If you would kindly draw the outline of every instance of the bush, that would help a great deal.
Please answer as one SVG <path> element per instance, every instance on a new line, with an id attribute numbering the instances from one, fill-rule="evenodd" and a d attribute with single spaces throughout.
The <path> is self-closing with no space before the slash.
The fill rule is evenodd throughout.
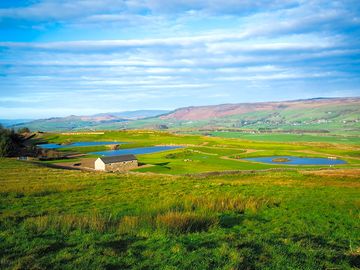
<path id="1" fill-rule="evenodd" d="M 186 158 L 191 156 L 194 154 L 189 150 L 183 150 L 183 151 L 175 153 L 171 153 L 166 155 L 165 158 L 169 159 Z"/>

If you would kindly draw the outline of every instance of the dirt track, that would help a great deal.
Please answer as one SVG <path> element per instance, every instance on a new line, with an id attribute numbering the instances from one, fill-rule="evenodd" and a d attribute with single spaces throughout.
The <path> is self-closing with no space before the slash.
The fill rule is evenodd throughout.
<path id="1" fill-rule="evenodd" d="M 84 158 L 79 161 L 73 162 L 66 162 L 58 163 L 54 164 L 59 166 L 73 168 L 87 170 L 94 170 L 94 163 L 96 159 L 97 158 Z"/>

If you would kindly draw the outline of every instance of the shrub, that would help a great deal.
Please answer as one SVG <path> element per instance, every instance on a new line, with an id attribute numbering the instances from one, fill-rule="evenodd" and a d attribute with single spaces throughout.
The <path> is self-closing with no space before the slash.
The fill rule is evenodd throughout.
<path id="1" fill-rule="evenodd" d="M 184 151 L 173 153 L 167 154 L 165 157 L 165 158 L 170 159 L 185 158 L 189 157 L 193 155 L 193 152 L 189 150 L 182 150 Z"/>

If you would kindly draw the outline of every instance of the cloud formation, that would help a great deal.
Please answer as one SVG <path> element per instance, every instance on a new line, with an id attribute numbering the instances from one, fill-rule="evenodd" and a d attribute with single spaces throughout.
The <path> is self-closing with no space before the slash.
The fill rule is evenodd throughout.
<path id="1" fill-rule="evenodd" d="M 360 95 L 360 73 L 360 4 L 356 1 L 299 1 L 275 1 L 266 0 L 261 2 L 242 0 L 220 1 L 162 1 L 158 0 L 100 1 L 91 0 L 71 1 L 44 0 L 35 2 L 22 1 L 16 6 L 8 5 L 0 6 L 0 33 L 13 33 L 0 37 L 0 117 L 22 117 L 27 110 L 33 117 L 43 117 L 93 111 L 97 112 L 149 108 L 170 109 L 182 106 L 235 102 L 288 99 L 340 95 Z"/>

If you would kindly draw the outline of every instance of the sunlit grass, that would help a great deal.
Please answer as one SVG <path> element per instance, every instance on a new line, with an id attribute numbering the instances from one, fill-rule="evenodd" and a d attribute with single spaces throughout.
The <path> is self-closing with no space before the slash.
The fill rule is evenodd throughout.
<path id="1" fill-rule="evenodd" d="M 356 147 L 343 145 L 338 148 L 322 144 L 314 146 L 275 143 L 268 143 L 181 136 L 160 133 L 112 132 L 103 136 L 121 141 L 129 136 L 140 144 L 146 140 L 148 144 L 172 143 L 187 144 L 189 148 L 163 153 L 140 156 L 140 161 L 157 164 L 152 167 L 168 174 L 130 172 L 125 174 L 72 171 L 49 168 L 9 159 L 0 159 L 0 269 L 9 269 L 173 269 L 354 269 L 358 268 L 360 229 L 358 223 L 360 210 L 359 197 L 360 180 L 356 161 L 342 168 L 297 168 L 256 171 L 252 164 L 246 162 L 220 159 L 224 156 L 256 154 L 256 151 L 279 152 L 317 151 L 308 155 L 335 153 L 341 155 L 356 154 Z M 64 139 L 61 135 L 52 135 L 54 140 Z M 99 140 L 105 140 L 101 135 L 97 135 Z M 191 176 L 182 174 L 192 172 Z M 255 152 L 244 152 L 250 149 Z"/>

